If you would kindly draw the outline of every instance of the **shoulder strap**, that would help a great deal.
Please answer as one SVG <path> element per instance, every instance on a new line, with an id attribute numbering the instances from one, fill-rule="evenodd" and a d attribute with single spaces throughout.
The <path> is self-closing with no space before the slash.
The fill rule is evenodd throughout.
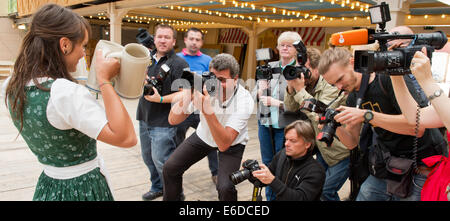
<path id="1" fill-rule="evenodd" d="M 368 83 L 370 78 L 370 74 L 362 74 L 362 78 L 361 82 L 360 89 L 358 92 L 356 104 L 356 107 L 359 109 L 363 99 L 368 87 Z"/>

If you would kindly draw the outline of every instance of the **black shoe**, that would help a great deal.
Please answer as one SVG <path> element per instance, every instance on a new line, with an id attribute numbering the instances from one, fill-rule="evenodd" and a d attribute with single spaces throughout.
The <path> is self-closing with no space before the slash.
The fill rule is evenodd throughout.
<path id="1" fill-rule="evenodd" d="M 162 196 L 163 196 L 163 192 L 162 191 L 158 192 L 157 192 L 150 191 L 142 195 L 142 199 L 145 201 L 150 201 Z"/>

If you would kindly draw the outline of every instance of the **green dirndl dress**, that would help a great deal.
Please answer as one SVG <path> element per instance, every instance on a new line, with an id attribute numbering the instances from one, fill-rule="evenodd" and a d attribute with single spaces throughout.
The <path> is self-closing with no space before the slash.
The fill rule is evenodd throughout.
<path id="1" fill-rule="evenodd" d="M 60 168 L 78 165 L 92 160 L 97 157 L 96 140 L 91 138 L 75 129 L 61 130 L 54 127 L 49 123 L 46 113 L 48 103 L 50 96 L 50 92 L 41 90 L 35 86 L 25 86 L 27 101 L 24 108 L 23 119 L 23 128 L 21 134 L 28 146 L 42 164 Z M 101 173 L 99 168 L 96 168 L 78 177 L 67 179 L 54 179 L 42 172 L 37 183 L 33 199 L 35 201 L 114 201 L 112 193 L 107 183 L 105 176 Z M 50 88 L 54 81 L 53 80 L 42 83 L 45 88 Z M 14 120 L 14 125 L 20 130 L 20 121 Z M 15 114 L 10 108 L 11 115 Z"/>

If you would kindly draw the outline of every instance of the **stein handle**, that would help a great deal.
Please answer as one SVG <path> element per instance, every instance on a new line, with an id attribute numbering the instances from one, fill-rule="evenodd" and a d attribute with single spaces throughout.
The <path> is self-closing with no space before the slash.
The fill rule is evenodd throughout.
<path id="1" fill-rule="evenodd" d="M 118 51 L 120 52 L 113 52 L 106 55 L 106 58 L 112 58 L 110 57 L 114 58 L 117 58 L 119 60 L 119 64 L 122 57 L 122 51 Z"/>

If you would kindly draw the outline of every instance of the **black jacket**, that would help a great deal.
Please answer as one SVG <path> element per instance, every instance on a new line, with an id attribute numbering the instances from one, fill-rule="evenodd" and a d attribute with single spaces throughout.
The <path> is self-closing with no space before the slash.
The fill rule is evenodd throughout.
<path id="1" fill-rule="evenodd" d="M 162 57 L 157 63 L 153 56 L 157 51 L 152 51 L 152 64 L 148 68 L 148 72 L 147 74 L 149 77 L 157 75 L 160 71 L 162 65 L 167 64 L 170 68 L 169 72 L 165 78 L 163 82 L 163 86 L 162 91 L 159 95 L 164 96 L 178 91 L 177 90 L 173 91 L 172 88 L 172 84 L 175 80 L 180 78 L 182 74 L 184 68 L 189 67 L 185 60 L 176 55 L 176 54 L 172 49 L 167 55 Z M 141 97 L 138 105 L 136 117 L 137 120 L 146 122 L 149 126 L 160 127 L 174 127 L 168 123 L 168 117 L 171 107 L 171 103 L 156 103 L 147 101 L 144 97 Z"/>
<path id="2" fill-rule="evenodd" d="M 286 151 L 283 149 L 277 153 L 273 159 L 269 167 L 270 170 L 275 177 L 274 181 L 269 185 L 276 194 L 276 201 L 308 201 L 319 200 L 321 195 L 323 186 L 325 181 L 325 170 L 312 156 L 309 150 L 306 155 L 297 159 L 293 159 L 289 156 L 286 156 Z"/>

